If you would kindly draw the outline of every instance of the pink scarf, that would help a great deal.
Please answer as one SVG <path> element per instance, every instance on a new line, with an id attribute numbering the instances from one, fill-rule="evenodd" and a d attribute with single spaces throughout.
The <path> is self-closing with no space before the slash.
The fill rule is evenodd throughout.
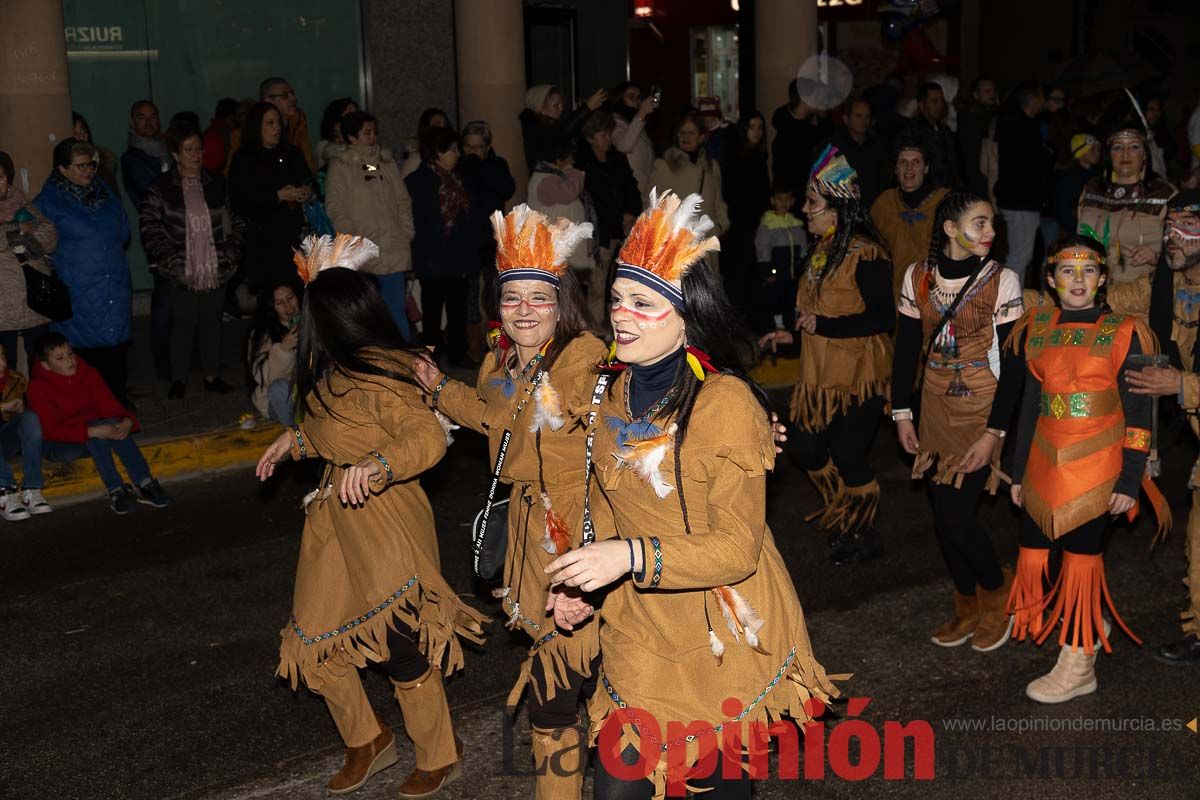
<path id="1" fill-rule="evenodd" d="M 186 244 L 185 283 L 190 290 L 198 292 L 210 291 L 218 288 L 218 259 L 215 247 L 209 209 L 205 200 L 202 182 L 199 178 L 182 177 L 186 224 Z"/>

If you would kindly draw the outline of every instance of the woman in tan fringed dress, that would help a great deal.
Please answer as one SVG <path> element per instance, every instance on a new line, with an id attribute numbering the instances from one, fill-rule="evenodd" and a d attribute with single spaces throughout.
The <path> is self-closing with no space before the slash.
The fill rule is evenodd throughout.
<path id="1" fill-rule="evenodd" d="M 892 265 L 880 236 L 860 202 L 858 175 L 832 145 L 817 161 L 810 176 L 804 208 L 810 231 L 821 232 L 798 283 L 796 331 L 803 331 L 800 352 L 800 368 L 791 401 L 790 416 L 796 431 L 788 437 L 790 454 L 807 473 L 820 494 L 824 507 L 813 516 L 828 535 L 831 560 L 836 564 L 867 560 L 882 554 L 882 543 L 874 524 L 881 490 L 867 458 L 890 392 L 892 344 L 889 334 L 895 324 L 896 311 L 892 290 Z M 780 330 L 761 338 L 760 345 L 792 342 L 793 334 Z"/>
<path id="2" fill-rule="evenodd" d="M 318 458 L 326 462 L 319 487 L 305 498 L 306 519 L 297 570 L 292 618 L 283 630 L 278 674 L 296 688 L 300 682 L 323 697 L 346 745 L 345 766 L 328 784 L 335 795 L 352 791 L 398 759 L 394 735 L 372 709 L 358 676 L 358 668 L 377 664 L 392 681 L 416 755 L 416 769 L 398 789 L 400 797 L 427 797 L 455 778 L 462 751 L 451 722 L 441 678 L 464 665 L 459 635 L 480 643 L 484 616 L 463 603 L 442 577 L 433 513 L 416 478 L 444 456 L 447 434 L 435 414 L 427 408 L 412 377 L 413 361 L 421 356 L 404 343 L 373 280 L 352 269 L 378 252 L 369 241 L 342 235 L 333 243 L 310 236 L 298 261 L 307 289 L 301 313 L 299 355 L 298 387 L 306 412 L 303 424 L 282 434 L 261 457 L 257 472 L 264 481 L 283 458 Z"/>
<path id="3" fill-rule="evenodd" d="M 474 387 L 449 379 L 430 364 L 418 368 L 418 378 L 431 394 L 434 407 L 452 420 L 487 436 L 493 466 L 507 433 L 511 432 L 502 466 L 500 481 L 510 484 L 506 556 L 502 584 L 497 591 L 509 628 L 524 631 L 533 642 L 507 704 L 514 710 L 528 684 L 532 689 L 529 711 L 537 773 L 536 800 L 579 800 L 586 764 L 577 708 L 594 673 L 599 651 L 597 624 L 589 623 L 569 632 L 558 631 L 544 606 L 550 581 L 543 568 L 558 555 L 583 544 L 582 511 L 585 486 L 585 419 L 591 409 L 597 367 L 607 354 L 604 344 L 590 333 L 578 284 L 567 267 L 567 255 L 591 233 L 591 225 L 550 220 L 522 204 L 506 215 L 493 215 L 497 244 L 497 301 L 502 325 L 493 338 L 493 356 L 486 358 Z"/>
<path id="4" fill-rule="evenodd" d="M 597 477 L 590 495 L 599 541 L 561 556 L 546 568 L 557 590 L 550 599 L 557 621 L 567 628 L 588 617 L 592 608 L 557 591 L 562 585 L 592 592 L 608 586 L 601 608 L 601 681 L 590 705 L 592 739 L 600 743 L 595 789 L 597 798 L 663 797 L 670 784 L 703 790 L 709 800 L 750 797 L 743 761 L 728 764 L 714 751 L 727 733 L 747 726 L 788 717 L 804 724 L 838 691 L 814 656 L 796 591 L 765 521 L 766 473 L 773 467 L 774 453 L 764 396 L 739 367 L 739 327 L 714 273 L 699 258 L 718 245 L 707 217 L 696 217 L 700 196 L 652 195 L 650 208 L 637 221 L 619 256 L 611 306 L 617 358 L 628 364 L 605 394 L 594 430 Z M 665 738 L 670 723 L 699 723 L 692 736 Z"/>

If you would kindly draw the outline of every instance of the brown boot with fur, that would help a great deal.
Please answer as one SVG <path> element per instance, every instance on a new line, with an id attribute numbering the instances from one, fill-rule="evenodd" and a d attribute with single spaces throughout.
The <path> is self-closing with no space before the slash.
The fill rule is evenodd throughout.
<path id="1" fill-rule="evenodd" d="M 391 728 L 376 714 L 381 730 L 380 734 L 368 744 L 360 747 L 347 748 L 345 752 L 345 761 L 342 770 L 328 782 L 327 787 L 331 794 L 344 794 L 355 791 L 364 785 L 370 777 L 391 766 L 398 760 L 394 734 Z"/>
<path id="2" fill-rule="evenodd" d="M 1003 579 L 1001 586 L 993 590 L 986 590 L 981 587 L 977 590 L 980 609 L 980 620 L 973 638 L 972 649 L 978 652 L 989 652 L 1002 646 L 1009 640 L 1013 627 L 1014 617 L 1008 611 L 1008 600 L 1015 577 L 1010 569 L 1002 569 Z"/>
<path id="3" fill-rule="evenodd" d="M 936 629 L 930 639 L 934 644 L 944 647 L 955 647 L 966 643 L 974 634 L 979 621 L 979 603 L 976 595 L 965 595 L 954 592 L 954 617 Z"/>

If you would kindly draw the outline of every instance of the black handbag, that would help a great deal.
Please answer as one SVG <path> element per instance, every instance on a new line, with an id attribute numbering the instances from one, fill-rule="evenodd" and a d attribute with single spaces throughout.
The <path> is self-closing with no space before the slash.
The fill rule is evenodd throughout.
<path id="1" fill-rule="evenodd" d="M 476 575 L 485 581 L 497 582 L 503 579 L 508 537 L 508 498 L 497 502 L 495 498 L 499 486 L 502 469 L 512 435 L 511 430 L 505 429 L 501 440 L 485 506 L 476 516 L 472 525 L 473 564 Z"/>
<path id="2" fill-rule="evenodd" d="M 71 318 L 73 313 L 68 287 L 52 272 L 48 274 L 42 273 L 26 263 L 22 263 L 26 287 L 26 304 L 30 309 L 54 322 L 61 322 Z"/>
<path id="3" fill-rule="evenodd" d="M 60 322 L 70 318 L 73 314 L 68 287 L 52 271 L 48 274 L 40 272 L 29 263 L 30 253 L 16 225 L 6 228 L 6 236 L 10 249 L 17 258 L 21 266 L 26 286 L 26 304 L 28 308 L 54 322 Z"/>

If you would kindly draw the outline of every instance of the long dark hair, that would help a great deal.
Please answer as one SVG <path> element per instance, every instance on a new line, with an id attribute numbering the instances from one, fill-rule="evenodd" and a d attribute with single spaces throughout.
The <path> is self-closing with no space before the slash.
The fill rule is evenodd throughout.
<path id="1" fill-rule="evenodd" d="M 928 258 L 930 265 L 935 264 L 949 241 L 944 231 L 944 223 L 948 221 L 956 222 L 963 217 L 971 206 L 977 203 L 991 204 L 989 200 L 971 192 L 959 191 L 947 194 L 939 203 L 936 209 L 933 230 Z"/>
<path id="2" fill-rule="evenodd" d="M 346 113 L 346 109 L 351 106 L 358 108 L 358 104 L 351 97 L 342 97 L 332 101 L 325 107 L 320 124 L 320 139 L 333 142 L 336 133 L 340 132 L 340 121 Z"/>
<path id="3" fill-rule="evenodd" d="M 411 359 L 423 356 L 424 351 L 406 344 L 373 278 L 350 269 L 333 268 L 322 271 L 306 288 L 301 310 L 295 381 L 307 413 L 314 413 L 317 405 L 331 416 L 336 417 L 326 398 L 330 379 L 336 374 L 358 378 L 392 380 L 416 385 L 411 368 L 395 356 L 404 355 Z M 367 350 L 382 351 L 383 357 L 367 357 Z"/>
<path id="4" fill-rule="evenodd" d="M 578 282 L 571 270 L 566 270 L 560 277 L 560 285 L 557 290 L 558 318 L 552 341 L 543 358 L 542 368 L 548 371 L 565 348 L 582 333 L 588 330 L 590 322 L 582 292 Z M 499 280 L 495 280 L 493 295 L 494 308 L 499 309 L 501 295 L 503 287 Z M 498 346 L 494 350 L 498 367 L 501 363 L 502 354 Z M 511 350 L 515 355 L 515 347 Z"/>
<path id="5" fill-rule="evenodd" d="M 1047 251 L 1047 256 L 1044 268 L 1044 281 L 1053 277 L 1056 265 L 1050 261 L 1051 257 L 1065 249 L 1072 248 L 1086 249 L 1096 253 L 1100 275 L 1106 278 L 1105 284 L 1099 286 L 1095 298 L 1095 304 L 1101 308 L 1105 313 L 1111 313 L 1111 309 L 1107 303 L 1107 279 L 1109 275 L 1109 271 L 1106 261 L 1106 251 L 1103 245 L 1092 237 L 1081 234 L 1067 234 L 1059 238 Z M 1061 308 L 1061 301 L 1055 294 L 1053 302 Z M 1040 288 L 1044 289 L 1046 285 L 1044 282 Z"/>
<path id="6" fill-rule="evenodd" d="M 274 306 L 274 295 L 279 288 L 286 288 L 292 291 L 300 303 L 303 299 L 303 287 L 298 278 L 279 278 L 258 293 L 253 319 L 243 344 L 244 362 L 244 378 L 247 386 L 251 389 L 256 388 L 258 380 L 256 373 L 259 350 L 266 339 L 273 344 L 282 341 L 288 331 L 285 325 L 279 321 L 278 314 Z"/>
<path id="7" fill-rule="evenodd" d="M 760 154 L 765 156 L 767 152 L 767 124 L 764 116 L 759 110 L 750 110 L 742 113 L 736 125 L 736 132 L 735 145 L 731 154 L 735 157 L 743 157 L 749 154 Z M 748 133 L 750 122 L 755 119 L 761 120 L 762 128 L 762 135 L 758 143 L 753 145 L 749 142 Z"/>
<path id="8" fill-rule="evenodd" d="M 822 194 L 830 208 L 837 212 L 837 222 L 830 246 L 826 254 L 828 267 L 823 270 L 819 280 L 822 281 L 840 267 L 852 243 L 855 238 L 868 240 L 887 255 L 888 250 L 883 237 L 876 227 L 870 216 L 869 211 L 859 197 L 841 197 Z M 811 247 L 805 261 L 805 271 L 818 248 Z M 819 237 L 819 232 L 809 232 Z"/>
<path id="9" fill-rule="evenodd" d="M 687 306 L 680 314 L 684 323 L 686 340 L 690 346 L 705 353 L 718 373 L 734 377 L 745 383 L 769 419 L 770 404 L 765 392 L 750 376 L 747 370 L 754 354 L 754 340 L 726 295 L 720 280 L 704 260 L 696 264 L 684 275 L 681 285 Z M 673 466 L 678 496 L 686 532 L 691 533 L 681 469 L 681 451 L 698 396 L 704 384 L 697 379 L 686 359 L 680 359 L 672 385 L 674 396 L 659 414 L 664 418 L 676 413 L 673 453 Z"/>
<path id="10" fill-rule="evenodd" d="M 281 138 L 279 147 L 287 145 L 286 138 L 282 133 L 282 127 L 284 123 L 282 113 L 272 104 L 264 101 L 255 103 L 248 112 L 242 130 L 241 147 L 251 151 L 258 151 L 263 149 L 261 128 L 264 117 L 269 113 L 275 113 L 279 115 L 281 127 Z"/>

